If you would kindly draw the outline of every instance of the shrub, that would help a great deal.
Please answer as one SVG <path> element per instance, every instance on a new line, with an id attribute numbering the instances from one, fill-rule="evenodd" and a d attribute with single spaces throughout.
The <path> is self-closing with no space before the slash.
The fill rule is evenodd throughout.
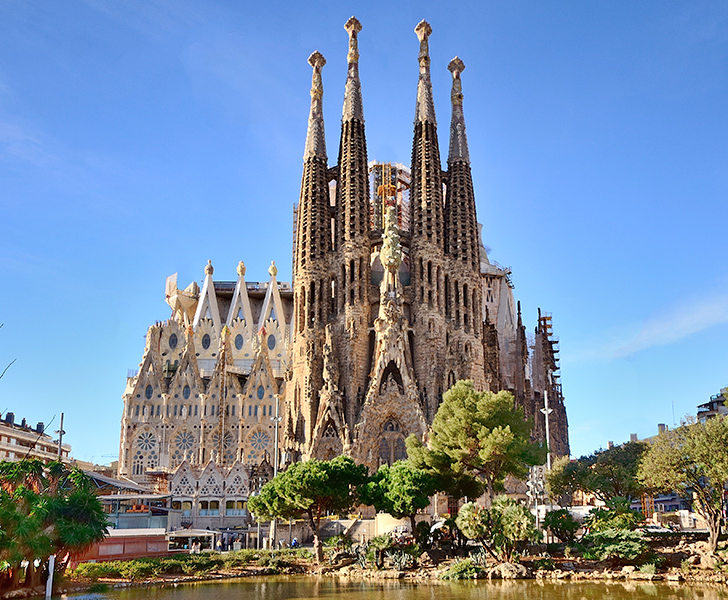
<path id="1" fill-rule="evenodd" d="M 386 555 L 392 563 L 392 564 L 397 571 L 402 571 L 413 564 L 413 557 L 401 548 L 393 548 L 386 551 Z"/>
<path id="2" fill-rule="evenodd" d="M 537 559 L 533 564 L 533 570 L 555 570 L 555 563 L 551 557 L 544 557 L 546 558 Z"/>
<path id="3" fill-rule="evenodd" d="M 655 574 L 656 572 L 656 565 L 652 563 L 647 563 L 642 565 L 639 569 L 641 573 L 648 574 Z"/>
<path id="4" fill-rule="evenodd" d="M 439 577 L 444 580 L 450 580 L 473 579 L 477 578 L 478 574 L 482 572 L 482 568 L 475 564 L 471 558 L 467 558 L 452 565 Z"/>
<path id="5" fill-rule="evenodd" d="M 605 508 L 598 508 L 592 511 L 585 520 L 585 526 L 589 528 L 590 533 L 604 531 L 611 529 L 625 530 L 634 531 L 644 520 L 643 515 L 637 511 L 631 510 L 627 499 L 623 498 L 612 498 Z"/>
<path id="6" fill-rule="evenodd" d="M 514 560 L 517 546 L 522 543 L 528 541 L 534 541 L 540 538 L 540 534 L 535 526 L 535 518 L 527 508 L 506 496 L 498 496 L 494 500 L 490 509 L 482 508 L 471 502 L 464 504 L 458 514 L 456 521 L 457 525 L 466 536 L 476 539 L 490 552 L 497 555 L 499 559 L 505 562 L 510 562 Z"/>
<path id="7" fill-rule="evenodd" d="M 342 533 L 331 537 L 324 541 L 324 545 L 337 551 L 345 551 L 350 549 L 353 544 L 353 540 L 348 534 Z"/>
<path id="8" fill-rule="evenodd" d="M 618 559 L 634 561 L 647 550 L 647 545 L 641 532 L 620 529 L 607 529 L 603 531 L 590 532 L 583 540 L 588 544 L 588 552 L 583 553 L 585 558 L 589 558 L 593 555 L 597 560 Z"/>
<path id="9" fill-rule="evenodd" d="M 544 521 L 544 526 L 550 529 L 553 534 L 566 544 L 573 544 L 578 529 L 580 525 L 574 518 L 567 509 L 561 509 L 559 510 L 549 511 L 546 515 Z"/>

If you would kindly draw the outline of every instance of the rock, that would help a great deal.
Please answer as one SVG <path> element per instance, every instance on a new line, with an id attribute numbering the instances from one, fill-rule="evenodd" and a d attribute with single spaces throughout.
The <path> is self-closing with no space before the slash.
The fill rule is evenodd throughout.
<path id="1" fill-rule="evenodd" d="M 567 561 L 562 563 L 561 567 L 565 570 L 571 571 L 575 570 L 575 564 L 572 562 Z"/>
<path id="2" fill-rule="evenodd" d="M 700 554 L 700 569 L 712 570 L 716 568 L 717 564 L 717 560 L 714 554 Z"/>
<path id="3" fill-rule="evenodd" d="M 505 579 L 521 579 L 529 577 L 528 569 L 524 565 L 509 563 L 502 563 L 493 567 L 487 571 L 488 579 L 496 578 Z"/>
<path id="4" fill-rule="evenodd" d="M 666 577 L 668 581 L 683 581 L 684 579 L 683 575 L 680 573 L 669 573 Z"/>
<path id="5" fill-rule="evenodd" d="M 637 567 L 629 565 L 631 566 L 624 566 L 621 571 L 625 576 L 629 576 L 635 573 Z"/>

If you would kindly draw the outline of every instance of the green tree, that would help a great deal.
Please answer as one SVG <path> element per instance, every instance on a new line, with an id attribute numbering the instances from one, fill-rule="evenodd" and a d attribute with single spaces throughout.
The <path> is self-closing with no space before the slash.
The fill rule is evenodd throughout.
<path id="1" fill-rule="evenodd" d="M 57 556 L 57 569 L 60 573 L 66 568 L 72 555 L 83 552 L 94 543 L 102 540 L 106 534 L 107 520 L 100 503 L 93 493 L 88 477 L 77 468 L 69 468 L 58 461 L 45 466 L 37 459 L 0 463 L 0 562 L 3 566 L 0 586 L 13 588 L 20 585 L 21 563 L 28 560 L 25 583 L 31 587 L 40 583 L 40 574 L 47 569 L 48 559 L 52 553 Z"/>
<path id="2" fill-rule="evenodd" d="M 514 500 L 503 495 L 495 498 L 490 508 L 482 508 L 471 502 L 464 504 L 461 508 L 456 519 L 457 526 L 468 537 L 481 543 L 488 553 L 497 560 L 504 562 L 512 562 L 515 551 L 519 543 L 529 541 L 535 541 L 541 538 L 535 524 L 535 518 L 527 508 Z"/>
<path id="3" fill-rule="evenodd" d="M 709 532 L 709 547 L 712 553 L 716 551 L 722 520 L 723 491 L 728 475 L 728 420 L 723 417 L 716 417 L 703 423 L 690 422 L 676 429 L 662 432 L 653 440 L 640 465 L 638 476 L 643 485 L 658 491 L 676 491 L 693 500 L 693 509 L 706 520 Z"/>
<path id="4" fill-rule="evenodd" d="M 468 472 L 456 472 L 448 455 L 441 451 L 437 451 L 427 448 L 416 435 L 412 434 L 406 440 L 406 445 L 408 456 L 408 461 L 416 468 L 424 471 L 433 478 L 433 486 L 436 491 L 445 493 L 456 499 L 465 497 L 476 498 L 482 496 L 484 489 L 484 485 Z"/>
<path id="5" fill-rule="evenodd" d="M 398 519 L 406 518 L 410 520 L 413 535 L 418 541 L 418 531 L 416 526 L 415 517 L 418 510 L 426 508 L 429 504 L 430 498 L 437 490 L 435 477 L 424 470 L 416 468 L 408 461 L 398 461 L 391 466 L 382 465 L 379 469 L 361 489 L 361 503 L 374 506 L 379 511 L 385 512 Z"/>
<path id="6" fill-rule="evenodd" d="M 262 487 L 259 495 L 250 498 L 248 506 L 258 519 L 287 518 L 297 517 L 303 515 L 307 516 L 314 532 L 314 548 L 317 562 L 321 563 L 323 559 L 323 550 L 320 537 L 320 520 L 329 512 L 336 512 L 348 510 L 358 501 L 358 489 L 367 479 L 367 468 L 362 465 L 356 465 L 350 457 L 340 456 L 330 461 L 321 461 L 314 459 L 304 462 L 294 463 Z"/>
<path id="7" fill-rule="evenodd" d="M 555 497 L 579 491 L 592 494 L 604 503 L 615 497 L 637 498 L 644 492 L 644 488 L 637 478 L 637 472 L 640 460 L 647 448 L 646 442 L 634 441 L 605 450 L 601 450 L 572 461 L 567 457 L 560 457 L 555 461 L 552 469 L 546 476 L 551 495 Z"/>
<path id="8" fill-rule="evenodd" d="M 553 534 L 566 544 L 573 544 L 580 525 L 567 509 L 560 509 L 558 510 L 552 510 L 546 513 L 544 520 L 544 527 L 548 528 Z"/>
<path id="9" fill-rule="evenodd" d="M 443 400 L 433 421 L 430 437 L 429 449 L 420 451 L 430 455 L 429 459 L 433 464 L 442 463 L 439 468 L 444 475 L 449 471 L 456 475 L 467 474 L 482 481 L 489 501 L 493 499 L 496 492 L 502 490 L 505 477 L 509 474 L 524 480 L 528 473 L 528 467 L 545 462 L 546 450 L 544 446 L 530 441 L 532 422 L 524 417 L 523 410 L 515 407 L 513 395 L 504 391 L 496 393 L 476 391 L 471 381 L 459 381 L 443 395 Z"/>

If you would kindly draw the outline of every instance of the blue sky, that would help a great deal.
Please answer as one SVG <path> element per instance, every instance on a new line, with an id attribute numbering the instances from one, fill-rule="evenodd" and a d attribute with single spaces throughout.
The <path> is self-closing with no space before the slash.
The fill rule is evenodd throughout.
<path id="1" fill-rule="evenodd" d="M 347 47 L 343 24 L 352 13 L 362 21 L 360 66 L 370 159 L 409 164 L 416 88 L 418 43 L 412 28 L 424 17 L 431 23 L 432 73 L 442 152 L 447 149 L 450 77 L 446 63 L 457 54 L 464 60 L 463 91 L 478 214 L 492 259 L 510 267 L 529 331 L 535 326 L 537 307 L 553 314 L 555 334 L 561 339 L 561 363 L 573 454 L 580 455 L 614 442 L 656 434 L 657 423 L 674 423 L 728 383 L 728 5 L 723 2 L 342 2 L 54 1 L 1 0 L 0 5 L 0 315 L 0 367 L 17 358 L 0 383 L 0 411 L 57 426 L 63 410 L 68 440 L 78 458 L 108 463 L 117 452 L 125 376 L 142 358 L 146 328 L 171 313 L 164 301 L 165 276 L 179 271 L 180 286 L 202 279 L 204 265 L 211 258 L 217 279 L 234 279 L 237 261 L 246 261 L 249 280 L 266 280 L 269 262 L 276 259 L 280 280 L 290 280 L 292 205 L 298 199 L 311 73 L 306 57 L 316 48 L 324 54 L 324 108 L 330 164 L 336 162 Z"/>

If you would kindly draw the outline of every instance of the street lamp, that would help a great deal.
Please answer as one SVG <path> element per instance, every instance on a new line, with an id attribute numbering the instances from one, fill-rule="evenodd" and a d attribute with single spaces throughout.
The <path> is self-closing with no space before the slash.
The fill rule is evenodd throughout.
<path id="1" fill-rule="evenodd" d="M 549 419 L 549 414 L 554 410 L 548 407 L 548 394 L 547 390 L 544 390 L 544 408 L 539 410 L 545 415 L 545 431 L 547 450 L 547 468 L 550 472 L 551 468 L 551 453 L 550 442 Z"/>
<path id="2" fill-rule="evenodd" d="M 275 397 L 275 416 L 270 418 L 274 425 L 274 446 L 273 469 L 273 476 L 274 478 L 278 475 L 279 451 L 279 425 L 281 421 L 279 414 L 280 395 L 276 394 Z M 274 517 L 271 522 L 270 537 L 271 551 L 275 552 L 277 533 L 277 519 Z"/>

